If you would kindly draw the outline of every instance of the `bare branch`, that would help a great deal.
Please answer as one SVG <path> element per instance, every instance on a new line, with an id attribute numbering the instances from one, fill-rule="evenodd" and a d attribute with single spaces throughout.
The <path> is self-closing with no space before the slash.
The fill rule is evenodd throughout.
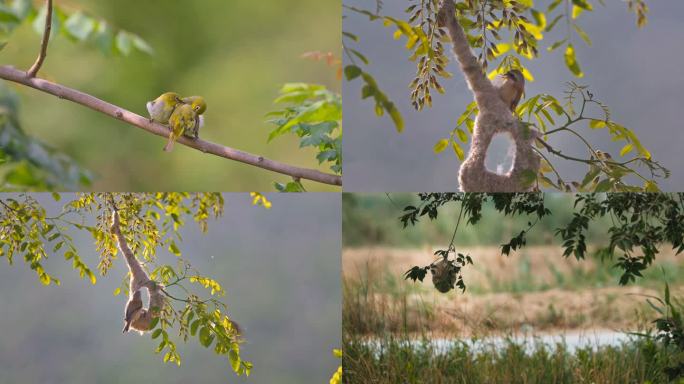
<path id="1" fill-rule="evenodd" d="M 46 0 L 46 14 L 45 25 L 39 54 L 35 62 L 27 72 L 27 76 L 30 78 L 34 78 L 40 69 L 47 55 L 47 51 L 51 30 L 52 24 L 53 4 L 52 0 Z"/>
<path id="2" fill-rule="evenodd" d="M 120 120 L 156 135 L 167 138 L 169 133 L 169 128 L 161 125 L 139 115 L 85 93 L 43 79 L 27 77 L 25 72 L 17 70 L 10 66 L 0 66 L 0 78 L 24 85 L 78 104 Z M 341 186 L 343 177 L 325 173 L 312 169 L 302 168 L 267 159 L 262 156 L 252 154 L 218 144 L 199 139 L 195 140 L 181 136 L 177 142 L 200 151 L 247 164 L 264 169 L 298 178 L 314 181 L 325 184 Z"/>

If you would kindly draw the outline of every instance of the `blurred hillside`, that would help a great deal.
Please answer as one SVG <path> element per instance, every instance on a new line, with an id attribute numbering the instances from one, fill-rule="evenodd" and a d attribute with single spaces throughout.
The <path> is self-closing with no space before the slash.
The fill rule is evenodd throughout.
<path id="1" fill-rule="evenodd" d="M 275 109 L 272 103 L 281 85 L 287 82 L 307 82 L 323 84 L 338 92 L 340 87 L 334 70 L 324 64 L 301 59 L 302 54 L 309 51 L 339 52 L 341 23 L 340 3 L 334 1 L 303 0 L 294 2 L 237 0 L 228 2 L 220 0 L 187 1 L 79 0 L 58 0 L 57 4 L 69 11 L 82 10 L 88 14 L 107 20 L 112 26 L 136 33 L 149 42 L 157 53 L 152 57 L 137 52 L 130 57 L 106 57 L 92 45 L 72 43 L 62 36 L 53 39 L 41 76 L 87 93 L 140 114 L 146 114 L 145 103 L 166 91 L 174 90 L 184 95 L 204 95 L 207 100 L 206 126 L 200 135 L 205 139 L 295 165 L 329 171 L 319 165 L 312 150 L 300 150 L 296 139 L 279 138 L 270 144 L 265 142 L 271 126 L 264 122 L 266 113 Z M 22 103 L 21 120 L 26 131 L 77 159 L 84 166 L 97 174 L 91 190 L 143 191 L 176 190 L 221 190 L 226 191 L 273 190 L 273 181 L 288 182 L 286 177 L 179 146 L 172 154 L 161 152 L 165 140 L 88 109 L 24 87 L 12 86 L 20 92 Z M 15 33 L 2 53 L 2 63 L 26 69 L 34 61 L 41 39 L 26 22 Z M 331 187 L 307 183 L 308 190 L 331 190 Z"/>
<path id="2" fill-rule="evenodd" d="M 248 194 L 230 194 L 226 197 L 226 211 L 222 219 L 209 221 L 209 231 L 203 235 L 193 222 L 180 230 L 184 241 L 179 245 L 184 256 L 202 272 L 216 279 L 226 290 L 225 302 L 232 317 L 244 327 L 247 342 L 242 348 L 242 357 L 255 363 L 250 378 L 235 378 L 227 362 L 193 340 L 177 344 L 183 360 L 181 367 L 162 363 L 162 356 L 153 354 L 157 343 L 148 336 L 141 337 L 136 334 L 121 335 L 124 297 L 111 295 L 127 271 L 124 262 L 118 258 L 107 276 L 99 276 L 95 286 L 79 278 L 69 262 L 57 257 L 48 258 L 46 267 L 63 281 L 61 286 L 43 287 L 33 272 L 18 259 L 13 267 L 0 260 L 0 383 L 226 383 L 322 383 L 327 381 L 339 362 L 332 354 L 332 348 L 340 348 L 340 313 L 341 293 L 340 280 L 339 199 L 330 194 L 272 195 L 273 208 L 252 207 Z M 91 236 L 85 232 L 71 233 L 85 261 L 93 268 L 98 262 Z M 160 261 L 173 264 L 176 257 L 161 251 Z M 48 206 L 48 214 L 58 213 L 61 206 L 54 203 Z M 51 202 L 49 195 L 43 195 L 43 201 Z"/>

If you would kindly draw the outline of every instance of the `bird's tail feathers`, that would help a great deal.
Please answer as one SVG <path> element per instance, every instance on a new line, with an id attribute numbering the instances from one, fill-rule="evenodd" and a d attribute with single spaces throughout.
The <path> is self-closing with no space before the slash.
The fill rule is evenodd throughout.
<path id="1" fill-rule="evenodd" d="M 173 148 L 175 140 L 173 136 L 171 135 L 169 138 L 167 143 L 163 149 L 166 152 L 170 152 Z"/>

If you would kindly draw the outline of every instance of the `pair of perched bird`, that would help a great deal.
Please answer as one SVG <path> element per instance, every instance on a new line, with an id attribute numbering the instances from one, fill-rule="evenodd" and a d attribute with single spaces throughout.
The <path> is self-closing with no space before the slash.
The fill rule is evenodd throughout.
<path id="1" fill-rule="evenodd" d="M 203 115 L 207 107 L 204 98 L 199 96 L 194 96 L 182 98 L 176 93 L 172 92 L 168 92 L 161 95 L 156 99 L 147 103 L 147 109 L 150 116 L 150 120 L 168 126 L 170 129 L 169 139 L 163 151 L 171 151 L 177 138 L 183 135 L 196 139 L 199 137 L 199 130 L 203 125 Z"/>

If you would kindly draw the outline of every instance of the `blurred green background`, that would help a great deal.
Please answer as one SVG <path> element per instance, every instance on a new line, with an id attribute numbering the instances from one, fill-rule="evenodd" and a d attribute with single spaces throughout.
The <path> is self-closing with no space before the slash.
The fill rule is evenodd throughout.
<path id="1" fill-rule="evenodd" d="M 168 1 L 102 0 L 58 0 L 54 3 L 69 12 L 81 10 L 90 15 L 107 20 L 113 28 L 126 30 L 139 35 L 155 49 L 156 55 L 150 56 L 137 52 L 128 57 L 106 57 L 92 44 L 73 43 L 61 35 L 51 41 L 48 57 L 40 76 L 82 91 L 140 114 L 146 115 L 145 103 L 166 91 L 174 90 L 183 95 L 204 95 L 207 100 L 206 126 L 201 132 L 201 138 L 287 163 L 329 172 L 326 166 L 319 166 L 312 149 L 300 150 L 296 138 L 282 137 L 269 144 L 265 141 L 272 126 L 264 122 L 266 113 L 276 109 L 272 102 L 282 84 L 288 82 L 319 83 L 339 92 L 340 84 L 334 69 L 322 63 L 302 59 L 301 54 L 311 51 L 340 52 L 341 13 L 339 0 L 265 1 L 235 0 Z M 22 96 L 21 122 L 28 133 L 72 156 L 83 166 L 96 174 L 91 190 L 142 191 L 273 190 L 273 181 L 288 182 L 288 177 L 179 146 L 170 154 L 162 153 L 164 139 L 83 107 L 25 87 L 13 86 Z M 24 69 L 31 65 L 38 51 L 40 39 L 29 23 L 24 23 L 12 36 L 7 46 L 0 53 L 3 63 Z M 306 181 L 307 190 L 328 191 L 335 188 Z"/>
<path id="2" fill-rule="evenodd" d="M 399 219 L 404 208 L 409 205 L 417 206 L 421 202 L 416 194 L 402 193 L 380 194 L 356 194 L 344 193 L 343 198 L 343 246 L 348 247 L 373 246 L 379 245 L 400 248 L 418 248 L 428 245 L 448 245 L 453 233 L 459 213 L 460 205 L 453 202 L 440 208 L 438 218 L 432 221 L 426 215 L 414 226 L 410 226 L 404 229 Z M 483 207 L 481 220 L 474 226 L 462 222 L 455 239 L 456 244 L 464 246 L 498 246 L 509 241 L 527 226 L 528 222 L 535 220 L 536 216 L 524 216 L 505 217 L 494 209 L 493 204 L 487 203 Z M 551 245 L 560 246 L 560 241 L 554 235 L 556 229 L 572 221 L 573 211 L 574 195 L 561 193 L 546 193 L 545 198 L 545 205 L 554 213 L 543 218 L 526 236 L 528 245 Z M 607 244 L 609 239 L 605 229 L 610 223 L 610 218 L 602 218 L 592 222 L 587 233 L 587 243 L 596 243 Z"/>
<path id="3" fill-rule="evenodd" d="M 291 194 L 268 194 L 273 206 L 270 210 L 252 206 L 249 194 L 225 194 L 225 215 L 217 220 L 209 220 L 208 232 L 203 234 L 195 223 L 189 222 L 179 231 L 183 239 L 179 246 L 185 258 L 204 274 L 217 280 L 227 292 L 222 301 L 228 304 L 228 314 L 244 328 L 246 342 L 241 349 L 241 356 L 255 364 L 251 376 L 236 378 L 225 359 L 198 344 L 196 339 L 177 343 L 183 361 L 180 367 L 162 362 L 163 355 L 153 353 L 159 341 L 132 333 L 121 335 L 122 319 L 126 298 L 112 294 L 127 272 L 124 261 L 117 258 L 107 276 L 99 276 L 95 286 L 80 278 L 70 262 L 54 255 L 45 261 L 45 267 L 62 281 L 60 286 L 43 287 L 34 273 L 19 259 L 11 267 L 0 257 L 0 383 L 276 383 L 281 384 L 326 383 L 340 362 L 331 352 L 341 344 L 340 227 L 340 200 L 337 194 L 323 193 Z M 99 259 L 89 232 L 70 229 L 66 234 L 73 236 L 84 262 L 94 269 Z M 50 215 L 58 213 L 73 196 L 64 193 L 62 202 L 56 204 L 48 194 L 35 194 Z M 176 257 L 165 251 L 159 253 L 159 262 L 174 264 Z M 177 340 L 177 332 L 170 332 L 171 336 Z"/>

